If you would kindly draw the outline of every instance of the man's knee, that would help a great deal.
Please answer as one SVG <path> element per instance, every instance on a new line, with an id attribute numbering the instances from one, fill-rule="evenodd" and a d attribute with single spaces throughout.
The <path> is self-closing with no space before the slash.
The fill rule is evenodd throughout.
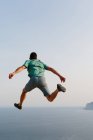
<path id="1" fill-rule="evenodd" d="M 47 100 L 50 102 L 54 101 L 53 100 L 49 94 L 47 97 L 46 95 Z"/>
<path id="2" fill-rule="evenodd" d="M 23 88 L 22 94 L 26 94 L 28 92 L 24 89 Z"/>

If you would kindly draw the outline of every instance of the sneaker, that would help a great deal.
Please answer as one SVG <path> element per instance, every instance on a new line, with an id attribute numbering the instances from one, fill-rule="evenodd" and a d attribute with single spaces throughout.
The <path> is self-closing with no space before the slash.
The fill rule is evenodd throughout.
<path id="1" fill-rule="evenodd" d="M 14 103 L 14 106 L 19 109 L 21 110 L 22 108 L 23 107 L 18 105 L 20 104 Z"/>
<path id="2" fill-rule="evenodd" d="M 57 87 L 58 91 L 66 92 L 66 88 L 61 85 L 62 84 L 57 84 Z"/>

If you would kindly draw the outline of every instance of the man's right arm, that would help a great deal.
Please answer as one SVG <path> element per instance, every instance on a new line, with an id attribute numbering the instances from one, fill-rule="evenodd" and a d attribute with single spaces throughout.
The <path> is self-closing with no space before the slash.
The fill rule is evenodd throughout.
<path id="1" fill-rule="evenodd" d="M 65 77 L 64 77 L 58 73 L 55 69 L 51 67 L 47 67 L 47 71 L 48 70 L 55 74 L 60 78 L 61 82 L 65 82 L 66 78 L 65 80 Z"/>

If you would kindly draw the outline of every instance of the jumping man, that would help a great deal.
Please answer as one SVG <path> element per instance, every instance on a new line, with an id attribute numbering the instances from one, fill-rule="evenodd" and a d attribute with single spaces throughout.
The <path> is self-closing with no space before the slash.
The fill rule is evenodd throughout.
<path id="1" fill-rule="evenodd" d="M 9 74 L 9 79 L 10 79 L 16 74 L 24 70 L 25 69 L 27 69 L 28 73 L 28 75 L 30 78 L 29 82 L 26 85 L 23 89 L 22 93 L 20 97 L 20 101 L 19 103 L 15 103 L 14 106 L 19 109 L 22 109 L 22 106 L 24 99 L 25 101 L 26 93 L 31 91 L 33 89 L 37 87 L 38 88 L 42 91 L 44 95 L 47 99 L 48 101 L 52 102 L 56 97 L 59 91 L 60 93 L 60 91 L 64 92 L 66 91 L 65 86 L 64 88 L 61 84 L 57 84 L 57 86 L 56 90 L 52 93 L 50 94 L 49 90 L 48 89 L 46 81 L 44 75 L 45 70 L 46 70 L 50 71 L 56 75 L 60 78 L 61 82 L 65 82 L 65 78 L 61 75 L 53 68 L 48 66 L 41 61 L 37 59 L 37 54 L 34 52 L 33 51 L 30 55 L 30 56 L 29 60 L 26 60 L 24 64 L 20 67 L 18 68 L 13 72 Z"/>

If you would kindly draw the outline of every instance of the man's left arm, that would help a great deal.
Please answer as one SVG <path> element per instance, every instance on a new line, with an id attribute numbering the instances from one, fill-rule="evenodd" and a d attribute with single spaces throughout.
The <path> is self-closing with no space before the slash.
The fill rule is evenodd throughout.
<path id="1" fill-rule="evenodd" d="M 25 69 L 27 68 L 24 66 L 20 66 L 22 67 L 19 67 L 13 72 L 9 74 L 9 79 L 10 79 L 16 74 L 24 70 Z"/>

